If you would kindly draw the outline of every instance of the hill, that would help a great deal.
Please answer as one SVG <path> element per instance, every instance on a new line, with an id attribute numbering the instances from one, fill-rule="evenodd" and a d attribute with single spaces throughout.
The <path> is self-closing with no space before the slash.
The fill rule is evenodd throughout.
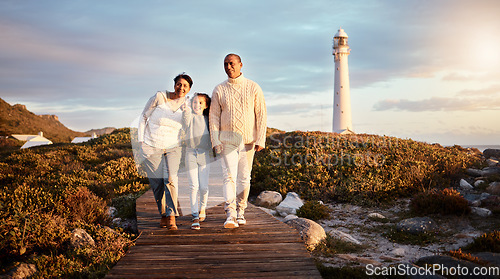
<path id="1" fill-rule="evenodd" d="M 13 134 L 38 134 L 41 130 L 44 134 L 44 136 L 55 143 L 62 142 L 70 142 L 74 137 L 85 136 L 85 133 L 74 131 L 66 127 L 61 123 L 56 115 L 37 115 L 26 109 L 26 106 L 19 104 L 11 105 L 0 98 L 0 136 L 9 136 Z"/>

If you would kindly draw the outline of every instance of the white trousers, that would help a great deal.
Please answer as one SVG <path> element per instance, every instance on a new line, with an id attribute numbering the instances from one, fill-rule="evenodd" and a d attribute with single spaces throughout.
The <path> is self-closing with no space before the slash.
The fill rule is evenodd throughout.
<path id="1" fill-rule="evenodd" d="M 225 211 L 227 217 L 237 217 L 243 215 L 247 205 L 250 188 L 251 172 L 255 150 L 254 149 L 254 144 L 242 144 L 238 146 L 228 145 L 223 145 L 222 158 L 221 162 L 223 174 L 223 193 L 225 201 Z"/>
<path id="2" fill-rule="evenodd" d="M 209 177 L 211 157 L 210 154 L 211 150 L 200 149 L 186 148 L 185 157 L 185 161 L 188 172 L 188 181 L 190 189 L 190 199 L 191 211 L 193 219 L 199 218 L 199 212 L 206 208 L 208 199 L 209 189 Z"/>

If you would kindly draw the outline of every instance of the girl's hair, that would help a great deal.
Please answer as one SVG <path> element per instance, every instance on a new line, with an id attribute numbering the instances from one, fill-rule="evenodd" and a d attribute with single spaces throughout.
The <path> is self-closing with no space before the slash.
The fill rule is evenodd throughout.
<path id="1" fill-rule="evenodd" d="M 181 78 L 187 81 L 190 86 L 190 88 L 192 87 L 193 83 L 193 82 L 190 76 L 184 73 L 182 73 L 178 75 L 174 78 L 174 86 Z"/>
<path id="2" fill-rule="evenodd" d="M 208 116 L 209 116 L 209 112 L 211 103 L 211 98 L 205 93 L 195 93 L 192 99 L 192 101 L 194 101 L 194 97 L 198 96 L 199 97 L 203 97 L 205 100 L 207 106 L 208 107 L 204 109 L 203 113 L 203 115 Z"/>

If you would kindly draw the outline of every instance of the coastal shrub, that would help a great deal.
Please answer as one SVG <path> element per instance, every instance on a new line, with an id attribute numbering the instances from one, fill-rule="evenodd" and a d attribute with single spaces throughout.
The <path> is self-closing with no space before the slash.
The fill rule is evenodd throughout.
<path id="1" fill-rule="evenodd" d="M 478 153 L 458 146 L 446 147 L 393 137 L 362 134 L 350 135 L 341 135 L 333 133 L 296 131 L 292 132 L 270 134 L 266 142 L 266 148 L 261 152 L 256 152 L 252 173 L 252 194 L 256 195 L 265 190 L 277 191 L 284 195 L 289 192 L 296 192 L 302 197 L 309 200 L 335 201 L 374 205 L 391 201 L 399 197 L 409 197 L 416 193 L 456 183 L 464 173 L 466 168 L 478 166 L 482 160 Z"/>
<path id="2" fill-rule="evenodd" d="M 464 260 L 476 263 L 481 265 L 485 265 L 486 263 L 486 262 L 477 257 L 473 256 L 469 253 L 466 253 L 464 252 L 460 249 L 456 250 L 452 250 L 445 253 L 455 258 Z"/>
<path id="3" fill-rule="evenodd" d="M 471 212 L 471 208 L 469 207 L 468 202 L 459 192 L 453 189 L 446 188 L 441 190 L 434 189 L 417 194 L 410 202 L 410 208 L 413 213 L 420 216 L 431 214 L 455 215 L 460 216 L 468 214 Z"/>
<path id="4" fill-rule="evenodd" d="M 395 243 L 404 244 L 414 245 L 425 246 L 429 244 L 438 242 L 437 234 L 432 232 L 425 232 L 414 234 L 406 231 L 402 231 L 398 229 L 394 226 L 388 226 L 388 230 L 384 233 L 382 235 L 391 241 Z"/>
<path id="5" fill-rule="evenodd" d="M 118 129 L 111 135 L 106 135 L 87 143 L 75 144 L 56 144 L 33 148 L 0 152 L 0 240 L 0 273 L 4 273 L 20 262 L 35 263 L 39 271 L 32 278 L 101 278 L 125 252 L 136 236 L 123 232 L 119 233 L 104 228 L 110 222 L 107 212 L 107 207 L 113 199 L 123 195 L 129 195 L 132 200 L 148 189 L 147 179 L 138 175 L 132 152 L 129 129 Z M 96 240 L 96 248 L 75 252 L 68 247 L 71 231 L 76 228 L 83 228 Z M 130 206 L 127 214 L 132 215 Z"/>
<path id="6" fill-rule="evenodd" d="M 328 218 L 331 210 L 328 207 L 321 203 L 317 201 L 307 201 L 296 211 L 296 215 L 299 217 L 306 218 L 315 221 Z"/>
<path id="7" fill-rule="evenodd" d="M 500 253 L 500 231 L 498 230 L 494 230 L 493 232 L 487 233 L 484 234 L 474 239 L 473 242 L 464 247 L 464 250 L 472 252 L 485 252 Z"/>
<path id="8" fill-rule="evenodd" d="M 318 243 L 315 247 L 313 252 L 316 256 L 331 257 L 336 254 L 340 254 L 355 253 L 363 251 L 365 247 L 363 245 L 359 245 L 351 242 L 344 241 L 327 234 L 325 238 Z"/>

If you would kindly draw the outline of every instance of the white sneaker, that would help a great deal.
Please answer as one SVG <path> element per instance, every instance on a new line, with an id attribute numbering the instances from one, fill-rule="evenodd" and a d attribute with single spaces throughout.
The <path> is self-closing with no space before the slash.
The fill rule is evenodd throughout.
<path id="1" fill-rule="evenodd" d="M 237 217 L 237 221 L 238 225 L 244 225 L 246 224 L 246 220 L 242 214 L 241 216 Z"/>
<path id="2" fill-rule="evenodd" d="M 228 217 L 225 222 L 224 224 L 224 228 L 238 228 L 239 226 L 237 222 L 236 223 L 236 218 L 232 217 Z"/>

